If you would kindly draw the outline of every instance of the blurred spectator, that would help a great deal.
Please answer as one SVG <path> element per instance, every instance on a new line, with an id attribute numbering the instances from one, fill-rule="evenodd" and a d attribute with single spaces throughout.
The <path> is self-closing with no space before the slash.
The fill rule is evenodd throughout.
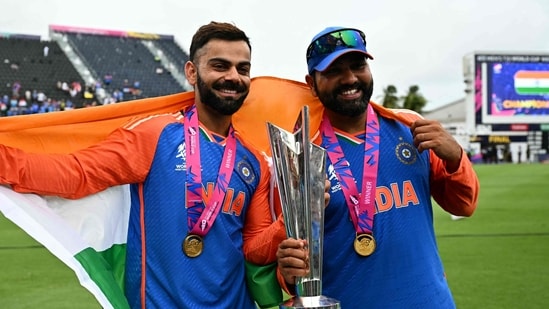
<path id="1" fill-rule="evenodd" d="M 131 88 L 129 84 L 129 81 L 126 79 L 125 78 L 123 85 L 122 92 L 125 94 L 129 94 L 131 92 Z"/>
<path id="2" fill-rule="evenodd" d="M 73 96 L 73 99 L 76 95 L 82 91 L 82 87 L 80 83 L 81 82 L 75 81 L 74 80 L 71 84 L 69 92 L 72 98 Z"/>
<path id="3" fill-rule="evenodd" d="M 21 97 L 19 100 L 18 105 L 19 107 L 23 107 L 26 108 L 27 106 L 27 102 L 24 97 Z"/>
<path id="4" fill-rule="evenodd" d="M 118 89 L 115 89 L 112 95 L 116 103 L 117 102 L 122 102 L 124 100 L 124 96 L 123 92 Z"/>
<path id="5" fill-rule="evenodd" d="M 0 102 L 0 116 L 6 116 L 8 107 L 7 106 L 4 102 Z"/>
<path id="6" fill-rule="evenodd" d="M 30 111 L 32 114 L 35 114 L 40 112 L 40 107 L 37 102 L 34 102 L 31 104 Z"/>
<path id="7" fill-rule="evenodd" d="M 42 91 L 41 91 L 37 92 L 37 94 L 36 101 L 40 104 L 44 103 L 45 102 L 47 98 L 44 92 Z"/>
<path id="8" fill-rule="evenodd" d="M 19 81 L 15 81 L 12 85 L 12 96 L 18 98 L 19 98 L 20 95 L 19 92 L 21 88 L 21 85 Z"/>
<path id="9" fill-rule="evenodd" d="M 113 77 L 112 76 L 111 74 L 106 74 L 103 79 L 103 83 L 107 86 L 109 86 L 112 82 Z"/>
<path id="10" fill-rule="evenodd" d="M 68 92 L 70 91 L 68 90 L 70 90 L 67 82 L 63 81 L 64 82 L 58 81 L 57 84 L 57 88 L 63 91 Z"/>
<path id="11" fill-rule="evenodd" d="M 99 85 L 100 86 L 96 86 L 95 91 L 95 96 L 98 100 L 103 101 L 107 94 L 104 88 Z"/>
<path id="12" fill-rule="evenodd" d="M 94 94 L 91 92 L 89 88 L 85 88 L 87 89 L 84 92 L 83 97 L 86 99 L 92 99 L 94 98 Z"/>

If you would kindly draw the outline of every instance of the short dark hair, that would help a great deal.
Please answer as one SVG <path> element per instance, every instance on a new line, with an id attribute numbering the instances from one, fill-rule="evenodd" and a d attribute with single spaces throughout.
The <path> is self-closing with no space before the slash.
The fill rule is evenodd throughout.
<path id="1" fill-rule="evenodd" d="M 190 61 L 194 61 L 195 56 L 197 51 L 205 45 L 212 39 L 218 39 L 228 41 L 242 41 L 246 42 L 251 52 L 251 46 L 250 41 L 245 32 L 240 29 L 234 25 L 229 23 L 215 22 L 213 21 L 208 24 L 201 26 L 193 36 L 190 48 Z"/>

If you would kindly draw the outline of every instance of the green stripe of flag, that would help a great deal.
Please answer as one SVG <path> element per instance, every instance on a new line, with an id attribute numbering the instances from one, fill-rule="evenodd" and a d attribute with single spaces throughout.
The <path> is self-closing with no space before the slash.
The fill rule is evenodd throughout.
<path id="1" fill-rule="evenodd" d="M 516 90 L 517 94 L 526 95 L 538 95 L 549 94 L 549 87 L 518 87 L 514 89 Z"/>
<path id="2" fill-rule="evenodd" d="M 116 245 L 103 252 L 98 252 L 91 248 L 87 248 L 74 256 L 74 257 L 81 265 L 103 293 L 111 305 L 116 309 L 129 309 L 130 307 L 123 291 L 124 287 L 124 265 L 118 261 L 125 261 L 126 249 L 126 245 Z"/>

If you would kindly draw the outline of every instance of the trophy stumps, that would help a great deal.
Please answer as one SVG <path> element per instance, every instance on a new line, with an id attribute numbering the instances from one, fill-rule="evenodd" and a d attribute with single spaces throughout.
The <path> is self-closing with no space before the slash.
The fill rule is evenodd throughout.
<path id="1" fill-rule="evenodd" d="M 309 106 L 304 106 L 296 122 L 293 134 L 271 123 L 267 122 L 268 131 L 274 168 L 281 201 L 287 237 L 307 240 L 309 252 L 310 270 L 306 277 L 300 277 L 296 279 L 296 285 L 297 295 L 279 306 L 284 309 L 303 308 L 318 308 L 337 309 L 341 307 L 338 301 L 322 295 L 322 256 L 324 225 L 324 191 L 326 159 L 326 150 L 310 142 L 309 134 Z"/>

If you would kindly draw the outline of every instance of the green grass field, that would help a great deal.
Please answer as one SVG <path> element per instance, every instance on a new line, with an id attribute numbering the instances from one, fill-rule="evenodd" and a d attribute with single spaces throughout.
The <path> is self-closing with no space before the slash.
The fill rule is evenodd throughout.
<path id="1" fill-rule="evenodd" d="M 481 190 L 478 209 L 472 217 L 452 222 L 448 214 L 435 207 L 435 221 L 440 251 L 446 270 L 447 276 L 458 307 L 467 309 L 514 308 L 549 308 L 549 213 L 549 166 L 537 164 L 517 165 L 475 165 L 481 184 Z M 0 307 L 12 309 L 33 308 L 100 308 L 90 293 L 80 286 L 72 271 L 4 217 L 0 215 Z"/>

